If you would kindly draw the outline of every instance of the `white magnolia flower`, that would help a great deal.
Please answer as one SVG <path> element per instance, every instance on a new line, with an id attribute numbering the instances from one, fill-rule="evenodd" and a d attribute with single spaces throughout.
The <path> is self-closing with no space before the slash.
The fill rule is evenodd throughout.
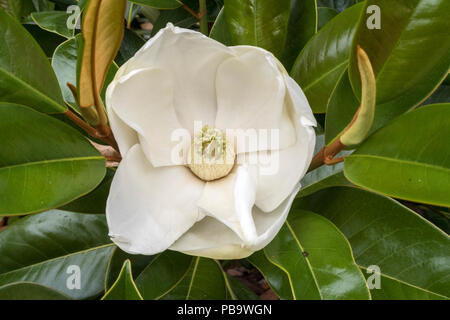
<path id="1" fill-rule="evenodd" d="M 175 27 L 169 24 L 141 48 L 134 57 L 121 67 L 107 91 L 107 105 L 111 126 L 123 157 L 112 183 L 106 211 L 111 240 L 128 253 L 152 255 L 169 249 L 195 255 L 219 259 L 232 259 L 243 258 L 264 247 L 273 239 L 285 221 L 292 202 L 300 187 L 299 182 L 304 175 L 312 158 L 315 142 L 314 127 L 316 123 L 304 93 L 272 54 L 260 48 L 248 46 L 227 47 L 197 32 Z M 193 137 L 200 135 L 195 129 L 196 121 L 202 123 L 200 137 L 210 143 L 217 132 L 224 132 L 223 150 L 232 155 L 232 164 L 226 170 L 214 164 L 204 167 L 174 162 L 174 151 L 181 143 L 173 137 L 182 127 Z M 241 129 L 247 132 L 273 132 L 279 140 L 266 143 L 236 145 L 227 133 L 229 129 Z M 248 160 L 260 157 L 264 160 L 264 164 Z M 272 168 L 269 173 L 262 170 L 264 166 Z M 196 145 L 189 141 L 188 147 Z"/>

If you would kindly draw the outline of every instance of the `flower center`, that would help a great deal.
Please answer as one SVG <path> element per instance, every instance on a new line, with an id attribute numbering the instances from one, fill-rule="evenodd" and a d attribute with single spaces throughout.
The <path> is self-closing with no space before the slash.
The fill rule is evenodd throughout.
<path id="1" fill-rule="evenodd" d="M 195 134 L 190 154 L 190 161 L 189 168 L 196 176 L 203 180 L 208 181 L 219 179 L 228 175 L 234 166 L 235 155 L 232 145 L 227 143 L 225 134 L 219 129 L 208 126 L 204 126 L 201 131 Z"/>

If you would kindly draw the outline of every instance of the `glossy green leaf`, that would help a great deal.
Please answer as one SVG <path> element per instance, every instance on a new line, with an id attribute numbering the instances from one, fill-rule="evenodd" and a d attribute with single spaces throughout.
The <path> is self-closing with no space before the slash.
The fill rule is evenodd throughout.
<path id="1" fill-rule="evenodd" d="M 155 256 L 135 255 L 129 254 L 116 247 L 112 255 L 106 272 L 105 287 L 106 291 L 112 286 L 114 282 L 118 277 L 125 261 L 128 260 L 131 262 L 131 267 L 134 280 L 138 277 L 145 268 L 152 260 Z"/>
<path id="2" fill-rule="evenodd" d="M 110 188 L 114 174 L 114 170 L 108 169 L 105 176 L 100 184 L 91 192 L 59 208 L 59 209 L 73 212 L 84 213 L 105 214 L 106 210 L 106 202 L 109 194 Z"/>
<path id="3" fill-rule="evenodd" d="M 134 282 L 131 268 L 131 264 L 130 260 L 126 260 L 124 263 L 117 279 L 110 289 L 108 290 L 102 298 L 102 300 L 143 300 L 143 299 L 136 286 Z"/>
<path id="4" fill-rule="evenodd" d="M 271 288 L 281 299 L 288 300 L 293 300 L 293 294 L 289 279 L 286 273 L 276 265 L 269 261 L 264 250 L 259 250 L 261 251 L 256 252 L 247 258 L 253 266 L 259 270 Z"/>
<path id="5" fill-rule="evenodd" d="M 115 59 L 118 65 L 122 65 L 131 58 L 132 58 L 137 51 L 144 45 L 145 41 L 138 35 L 133 31 L 125 28 L 124 37 L 121 46 L 119 50 L 118 54 Z"/>
<path id="6" fill-rule="evenodd" d="M 339 136 L 340 136 L 345 128 L 352 120 L 360 104 L 359 100 L 354 95 L 346 69 L 338 81 L 331 95 L 327 105 L 327 109 L 325 125 L 325 143 L 328 144 L 335 140 Z"/>
<path id="7" fill-rule="evenodd" d="M 82 134 L 62 122 L 23 106 L 0 103 L 0 130 L 2 137 L 0 144 L 0 193 L 2 197 L 0 204 L 0 215 L 23 215 L 58 207 L 75 199 L 93 190 L 102 180 L 105 174 L 105 160 Z"/>
<path id="8" fill-rule="evenodd" d="M 49 11 L 47 12 L 35 12 L 31 14 L 33 21 L 43 29 L 48 31 L 53 32 L 67 38 L 70 38 L 74 36 L 75 29 L 69 29 L 67 23 L 68 20 L 73 13 L 67 13 L 63 11 Z"/>
<path id="9" fill-rule="evenodd" d="M 357 97 L 360 96 L 360 81 L 356 58 L 356 46 L 360 45 L 367 53 L 372 64 L 377 82 L 377 106 L 373 131 L 379 128 L 395 117 L 418 105 L 430 95 L 447 76 L 450 66 L 450 38 L 447 33 L 450 28 L 450 2 L 446 0 L 400 0 L 396 1 L 384 0 L 368 0 L 365 5 L 364 14 L 368 6 L 375 5 L 379 6 L 381 17 L 381 29 L 369 29 L 367 20 L 373 13 L 363 15 L 355 34 L 350 61 L 350 80 Z"/>
<path id="10" fill-rule="evenodd" d="M 16 21 L 4 11 L 0 8 L 0 101 L 17 103 L 32 107 L 38 111 L 55 113 L 62 112 L 66 110 L 56 78 L 54 73 L 47 58 L 37 43 L 27 31 Z"/>
<path id="11" fill-rule="evenodd" d="M 141 273 L 136 280 L 136 284 L 144 299 L 148 300 L 159 299 L 163 297 L 170 292 L 182 282 L 193 265 L 193 258 L 184 254 L 168 250 L 156 256 Z"/>
<path id="12" fill-rule="evenodd" d="M 446 300 L 446 298 L 444 297 L 422 289 L 397 280 L 386 276 L 386 275 L 381 274 L 380 284 L 383 286 L 378 289 L 375 288 L 371 290 L 371 294 L 374 300 Z M 373 274 L 372 270 L 370 273 L 366 268 L 362 267 L 361 266 L 361 270 L 366 277 L 366 279 L 369 283 L 371 280 L 370 278 Z"/>
<path id="13" fill-rule="evenodd" d="M 260 300 L 259 296 L 257 295 L 239 280 L 235 278 L 224 273 L 225 281 L 229 296 L 228 298 L 231 300 Z"/>
<path id="14" fill-rule="evenodd" d="M 231 46 L 232 45 L 232 41 L 228 27 L 225 17 L 225 12 L 223 8 L 222 9 L 217 17 L 214 24 L 211 29 L 210 33 L 210 37 L 215 40 L 218 41 L 227 46 Z"/>
<path id="15" fill-rule="evenodd" d="M 425 106 L 401 116 L 374 134 L 354 153 L 345 159 L 344 173 L 349 180 L 355 184 L 371 190 L 397 198 L 418 202 L 433 204 L 443 206 L 450 206 L 450 145 L 445 137 L 450 137 L 450 103 Z"/>
<path id="16" fill-rule="evenodd" d="M 450 103 L 450 84 L 444 81 L 433 93 L 423 104 L 424 105 L 442 103 Z"/>
<path id="17" fill-rule="evenodd" d="M 167 23 L 171 23 L 176 26 L 184 28 L 189 28 L 199 21 L 187 11 L 183 8 L 178 8 L 174 10 L 162 11 L 160 12 L 159 16 L 154 24 L 151 35 L 153 36 L 161 29 L 166 27 Z"/>
<path id="18" fill-rule="evenodd" d="M 290 0 L 291 7 L 285 48 L 281 58 L 281 61 L 286 69 L 290 70 L 300 52 L 309 40 L 318 30 L 318 16 L 316 0 Z"/>
<path id="19" fill-rule="evenodd" d="M 181 1 L 175 0 L 130 0 L 130 2 L 136 3 L 141 5 L 145 5 L 158 9 L 175 9 L 181 6 L 182 5 Z"/>
<path id="20" fill-rule="evenodd" d="M 299 55 L 291 71 L 291 75 L 301 87 L 305 94 L 314 113 L 324 113 L 327 109 L 327 103 L 339 80 L 342 76 L 348 66 L 350 49 L 357 22 L 362 8 L 362 4 L 358 4 L 339 14 L 333 19 L 310 40 Z"/>
<path id="21" fill-rule="evenodd" d="M 225 16 L 232 41 L 234 45 L 251 45 L 261 47 L 280 57 L 285 46 L 289 22 L 291 1 L 287 0 L 225 0 L 224 11 L 225 9 Z"/>
<path id="22" fill-rule="evenodd" d="M 346 185 L 352 184 L 344 177 L 343 172 L 343 163 L 339 163 L 334 165 L 324 165 L 308 173 L 302 178 L 301 183 L 301 187 L 300 191 L 297 196 L 298 197 L 306 196 L 324 188 L 327 188 L 331 186 Z M 318 135 L 316 138 L 316 142 L 314 154 L 317 154 L 324 145 L 324 135 Z M 351 152 L 345 150 L 336 155 L 336 157 L 345 156 L 351 154 Z"/>
<path id="23" fill-rule="evenodd" d="M 319 215 L 312 212 L 297 209 L 291 212 L 287 221 L 273 241 L 265 249 L 268 259 L 284 270 L 288 275 L 292 289 L 294 299 L 323 299 L 327 300 L 344 299 L 370 299 L 370 295 L 364 278 L 354 260 L 350 246 L 348 242 L 343 235 L 330 221 Z"/>
<path id="24" fill-rule="evenodd" d="M 344 234 L 351 244 L 356 263 L 364 268 L 374 265 L 379 266 L 382 277 L 381 282 L 381 289 L 373 289 L 373 298 L 381 297 L 394 299 L 418 296 L 424 298 L 436 295 L 449 297 L 450 287 L 450 239 L 447 235 L 417 214 L 390 198 L 357 188 L 351 187 L 336 187 L 323 190 L 313 195 L 299 199 L 295 202 L 293 211 L 298 208 L 315 211 L 330 219 Z M 382 282 L 387 278 L 389 283 Z"/>
<path id="25" fill-rule="evenodd" d="M 13 17 L 19 21 L 20 21 L 34 11 L 35 8 L 33 4 L 30 0 L 0 0 L 0 8 L 4 9 L 7 12 Z"/>
<path id="26" fill-rule="evenodd" d="M 362 0 L 317 0 L 317 3 L 319 7 L 328 7 L 340 12 L 355 4 L 356 3 L 364 1 Z"/>
<path id="27" fill-rule="evenodd" d="M 229 295 L 221 268 L 217 261 L 210 259 L 198 257 L 192 257 L 192 264 L 187 274 L 177 286 L 164 297 L 164 299 L 173 300 L 225 300 Z"/>
<path id="28" fill-rule="evenodd" d="M 319 7 L 318 10 L 318 30 L 322 29 L 325 25 L 335 17 L 338 13 L 335 9 L 330 8 L 326 7 Z"/>
<path id="29" fill-rule="evenodd" d="M 80 35 L 75 36 L 77 37 L 68 40 L 63 43 L 55 50 L 52 61 L 52 65 L 60 86 L 65 101 L 73 108 L 79 112 L 79 108 L 76 103 L 71 91 L 67 86 L 67 81 L 75 85 L 77 80 L 77 62 L 79 43 L 82 40 Z M 101 94 L 103 101 L 105 100 L 105 96 L 108 84 L 113 80 L 118 67 L 114 62 L 108 72 Z"/>
<path id="30" fill-rule="evenodd" d="M 39 284 L 28 282 L 17 282 L 0 287 L 0 300 L 70 300 L 70 297 L 50 288 Z"/>
<path id="31" fill-rule="evenodd" d="M 50 60 L 54 53 L 57 47 L 67 39 L 55 33 L 44 30 L 35 24 L 27 23 L 28 24 L 23 24 L 23 26 L 37 42 L 48 58 Z"/>
<path id="32" fill-rule="evenodd" d="M 35 283 L 46 286 L 75 299 L 83 299 L 96 297 L 103 292 L 105 273 L 109 258 L 114 248 L 108 237 L 108 230 L 104 215 L 87 215 L 53 210 L 21 219 L 0 233 L 0 251 L 2 258 L 0 262 L 0 286 L 11 284 L 22 281 Z M 77 289 L 76 276 L 80 276 L 80 289 Z"/>

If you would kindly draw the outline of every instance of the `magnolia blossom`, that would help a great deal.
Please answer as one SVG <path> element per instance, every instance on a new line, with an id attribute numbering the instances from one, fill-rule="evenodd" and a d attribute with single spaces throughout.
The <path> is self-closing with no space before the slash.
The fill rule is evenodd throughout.
<path id="1" fill-rule="evenodd" d="M 151 255 L 170 249 L 194 255 L 220 259 L 234 259 L 243 258 L 264 247 L 274 238 L 286 219 L 291 205 L 300 187 L 299 181 L 304 176 L 312 158 L 315 142 L 314 127 L 316 123 L 306 98 L 301 89 L 272 54 L 260 48 L 249 46 L 228 47 L 197 32 L 169 25 L 150 40 L 121 68 L 108 88 L 106 102 L 112 128 L 123 158 L 114 177 L 107 203 L 106 215 L 112 241 L 128 253 Z M 223 162 L 217 161 L 217 153 L 208 164 L 202 155 L 213 143 Z M 200 162 L 193 161 L 195 152 L 200 152 Z"/>

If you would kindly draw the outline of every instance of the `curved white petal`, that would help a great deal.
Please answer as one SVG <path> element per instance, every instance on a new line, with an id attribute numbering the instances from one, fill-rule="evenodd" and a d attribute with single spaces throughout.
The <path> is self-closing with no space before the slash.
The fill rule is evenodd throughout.
<path id="1" fill-rule="evenodd" d="M 151 255 L 165 250 L 197 221 L 204 217 L 199 211 L 196 203 L 202 192 L 204 183 L 192 175 L 187 168 L 181 166 L 154 168 L 144 155 L 139 145 L 135 145 L 129 151 L 119 166 L 112 183 L 110 193 L 107 201 L 106 214 L 111 239 L 123 250 L 130 253 Z"/>
<path id="2" fill-rule="evenodd" d="M 252 216 L 252 210 L 255 201 L 256 183 L 248 169 L 240 166 L 233 170 L 229 175 L 221 179 L 215 181 L 207 182 L 203 192 L 198 202 L 198 206 L 204 210 L 205 214 L 215 218 L 227 226 L 237 234 L 245 244 L 250 245 L 254 242 L 257 236 L 255 227 Z"/>
<path id="3" fill-rule="evenodd" d="M 235 132 L 226 136 L 255 134 L 259 135 L 261 131 L 266 131 L 270 137 L 272 130 L 276 130 L 279 137 L 277 144 L 273 144 L 270 138 L 261 144 L 261 138 L 255 143 L 249 143 L 250 139 L 246 137 L 240 141 L 235 138 L 237 145 L 236 153 L 264 150 L 275 150 L 293 145 L 295 141 L 295 130 L 292 122 L 284 106 L 286 91 L 283 75 L 277 67 L 276 59 L 269 52 L 259 49 L 251 49 L 251 47 L 231 47 L 236 56 L 228 59 L 221 64 L 217 72 L 216 85 L 218 104 L 218 109 L 215 125 L 223 130 L 243 130 L 244 132 Z"/>
<path id="4" fill-rule="evenodd" d="M 295 145 L 285 149 L 273 151 L 261 151 L 257 153 L 244 154 L 238 155 L 238 163 L 252 163 L 257 162 L 259 166 L 258 174 L 259 173 L 256 204 L 262 211 L 269 212 L 279 206 L 282 201 L 289 195 L 292 189 L 301 179 L 305 175 L 314 154 L 315 138 L 316 138 L 314 128 L 317 124 L 304 93 L 294 80 L 285 73 L 284 78 L 288 91 L 285 102 L 296 127 L 296 141 Z"/>
<path id="5" fill-rule="evenodd" d="M 135 130 L 130 127 L 118 117 L 114 110 L 110 107 L 111 105 L 111 96 L 118 81 L 113 81 L 109 86 L 107 90 L 106 97 L 106 104 L 108 113 L 108 117 L 111 128 L 113 132 L 119 148 L 122 157 L 124 157 L 132 146 L 139 142 L 138 136 Z"/>
<path id="6" fill-rule="evenodd" d="M 155 167 L 180 164 L 179 159 L 173 157 L 172 153 L 178 142 L 172 138 L 175 133 L 179 131 L 184 131 L 180 123 L 179 123 L 173 107 L 173 82 L 170 74 L 161 69 L 151 68 L 136 70 L 119 79 L 109 93 L 109 99 L 108 104 L 110 109 L 126 124 L 136 132 L 144 152 L 147 157 Z M 186 132 L 189 137 L 191 136 Z"/>
<path id="7" fill-rule="evenodd" d="M 264 212 L 255 207 L 253 209 L 253 217 L 256 227 L 257 237 L 252 245 L 245 245 L 240 237 L 226 225 L 211 217 L 206 217 L 195 225 L 175 242 L 169 249 L 183 252 L 187 254 L 206 257 L 214 259 L 239 259 L 247 257 L 253 253 L 265 247 L 276 235 L 282 226 L 286 219 L 293 201 L 299 189 L 299 185 L 297 185 L 286 200 L 277 208 L 270 213 Z"/>
<path id="8" fill-rule="evenodd" d="M 194 126 L 194 121 L 201 121 L 203 125 L 213 125 L 216 115 L 217 106 L 216 102 L 215 79 L 217 68 L 224 60 L 233 55 L 232 50 L 220 43 L 195 31 L 175 27 L 170 23 L 166 28 L 162 29 L 143 46 L 119 73 L 121 77 L 136 69 L 147 68 L 162 68 L 174 78 L 174 108 L 180 123 L 192 133 Z"/>

